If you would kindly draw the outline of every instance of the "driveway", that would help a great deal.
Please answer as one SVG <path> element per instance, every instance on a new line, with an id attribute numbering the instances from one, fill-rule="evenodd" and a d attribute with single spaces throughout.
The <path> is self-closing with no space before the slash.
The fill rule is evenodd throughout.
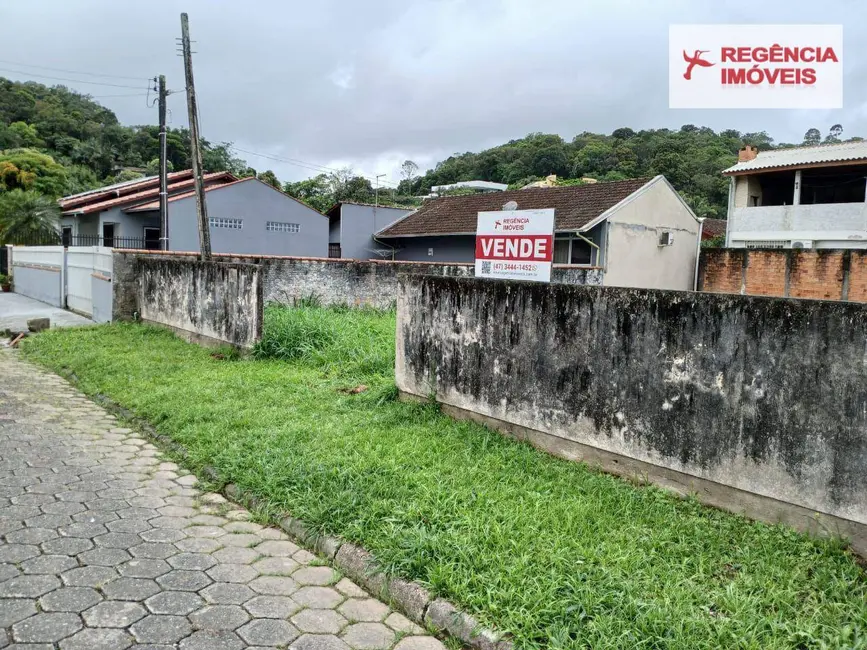
<path id="1" fill-rule="evenodd" d="M 23 361 L 16 352 L 0 350 L 0 493 L 0 647 L 76 650 L 173 649 L 188 650 L 240 650 L 244 648 L 294 648 L 300 650 L 446 650 L 437 640 L 288 539 L 282 531 L 252 522 L 250 513 L 217 494 L 201 490 L 195 477 L 162 457 L 157 449 L 57 376 Z"/>
<path id="2" fill-rule="evenodd" d="M 42 317 L 50 318 L 52 327 L 64 327 L 88 325 L 94 325 L 94 321 L 69 311 L 61 309 L 22 295 L 14 293 L 0 292 L 0 330 L 27 331 L 27 319 Z"/>

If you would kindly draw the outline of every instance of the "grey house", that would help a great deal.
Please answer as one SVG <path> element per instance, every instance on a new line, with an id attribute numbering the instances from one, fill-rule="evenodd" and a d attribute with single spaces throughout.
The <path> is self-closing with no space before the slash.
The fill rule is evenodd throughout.
<path id="1" fill-rule="evenodd" d="M 158 211 L 140 214 L 130 214 L 127 208 L 158 198 L 159 180 L 156 175 L 108 186 L 61 198 L 59 204 L 62 212 L 61 225 L 64 245 L 98 245 L 110 247 L 159 249 L 160 221 Z M 185 170 L 168 174 L 167 192 L 170 197 L 182 193 L 190 192 L 194 185 L 192 170 Z M 238 180 L 229 172 L 218 172 L 204 175 L 206 188 Z"/>
<path id="2" fill-rule="evenodd" d="M 210 228 L 211 245 L 213 253 L 254 254 L 311 257 L 326 257 L 328 250 L 328 218 L 311 207 L 264 182 L 252 177 L 205 188 Z M 195 193 L 191 191 L 169 197 L 169 249 L 175 251 L 197 251 L 199 248 Z M 159 204 L 157 200 L 125 209 L 129 215 L 147 219 L 158 216 Z"/>
<path id="3" fill-rule="evenodd" d="M 328 243 L 328 256 L 334 258 L 371 259 L 392 259 L 393 247 L 381 241 L 377 241 L 375 234 L 413 211 L 409 209 L 350 202 L 341 202 L 334 205 L 327 213 L 329 222 Z"/>
<path id="4" fill-rule="evenodd" d="M 205 174 L 205 187 L 209 217 L 212 252 L 219 253 L 254 254 L 315 257 L 325 257 L 328 252 L 328 219 L 316 210 L 255 178 L 239 179 L 227 172 Z M 158 177 L 149 177 L 106 187 L 61 199 L 63 239 L 66 245 L 98 245 L 120 248 L 160 249 L 159 182 Z M 168 175 L 169 231 L 169 251 L 195 251 L 199 249 L 195 194 L 192 172 L 188 170 Z"/>
<path id="5" fill-rule="evenodd" d="M 377 233 L 377 240 L 394 247 L 396 260 L 448 262 L 473 262 L 475 258 L 475 234 L 478 212 L 502 210 L 507 204 L 516 204 L 518 209 L 555 209 L 554 263 L 601 270 L 604 285 L 613 286 L 686 290 L 693 289 L 701 227 L 698 218 L 662 175 L 651 179 L 638 179 L 572 186 L 540 188 L 441 198 L 428 201 L 417 210 Z"/>

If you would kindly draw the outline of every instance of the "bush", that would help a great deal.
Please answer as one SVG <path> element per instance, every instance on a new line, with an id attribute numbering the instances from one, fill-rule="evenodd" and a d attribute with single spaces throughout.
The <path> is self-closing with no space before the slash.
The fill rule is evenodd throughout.
<path id="1" fill-rule="evenodd" d="M 394 336 L 396 321 L 394 312 L 381 311 L 372 309 L 352 309 L 344 307 L 320 307 L 310 300 L 304 300 L 294 307 L 277 304 L 268 305 L 265 309 L 262 340 L 255 345 L 254 357 L 298 361 L 321 367 L 329 373 L 359 377 L 370 375 L 388 376 L 393 373 L 395 355 Z"/>

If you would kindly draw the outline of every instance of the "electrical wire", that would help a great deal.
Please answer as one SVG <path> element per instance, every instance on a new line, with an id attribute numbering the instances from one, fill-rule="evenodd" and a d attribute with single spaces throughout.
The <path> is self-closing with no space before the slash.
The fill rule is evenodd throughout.
<path id="1" fill-rule="evenodd" d="M 324 166 L 318 164 L 291 158 L 285 158 L 246 150 L 232 145 L 232 149 L 244 153 L 265 158 L 279 162 L 282 162 L 315 171 L 324 172 L 340 172 L 341 170 Z M 385 180 L 380 182 L 398 187 L 398 183 L 392 181 Z M 364 178 L 376 182 L 376 178 L 360 174 Z"/>
<path id="2" fill-rule="evenodd" d="M 0 64 L 4 64 L 27 68 L 34 68 L 80 75 L 107 78 L 125 79 L 138 81 L 141 77 L 135 77 L 119 75 L 96 73 L 63 69 L 56 68 L 31 64 L 20 63 L 11 61 L 0 60 Z"/>
<path id="3" fill-rule="evenodd" d="M 0 72 L 3 72 L 15 74 L 31 77 L 76 83 L 94 85 L 134 89 L 141 90 L 140 86 L 125 85 L 101 82 L 63 78 L 37 74 L 24 71 L 5 69 L 0 68 Z"/>

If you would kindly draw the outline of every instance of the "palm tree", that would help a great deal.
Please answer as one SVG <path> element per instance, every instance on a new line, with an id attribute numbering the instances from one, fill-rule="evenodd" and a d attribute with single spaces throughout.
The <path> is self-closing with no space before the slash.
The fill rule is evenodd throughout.
<path id="1" fill-rule="evenodd" d="M 0 244 L 9 244 L 37 242 L 56 238 L 59 232 L 60 209 L 56 201 L 35 191 L 17 189 L 0 194 Z"/>

